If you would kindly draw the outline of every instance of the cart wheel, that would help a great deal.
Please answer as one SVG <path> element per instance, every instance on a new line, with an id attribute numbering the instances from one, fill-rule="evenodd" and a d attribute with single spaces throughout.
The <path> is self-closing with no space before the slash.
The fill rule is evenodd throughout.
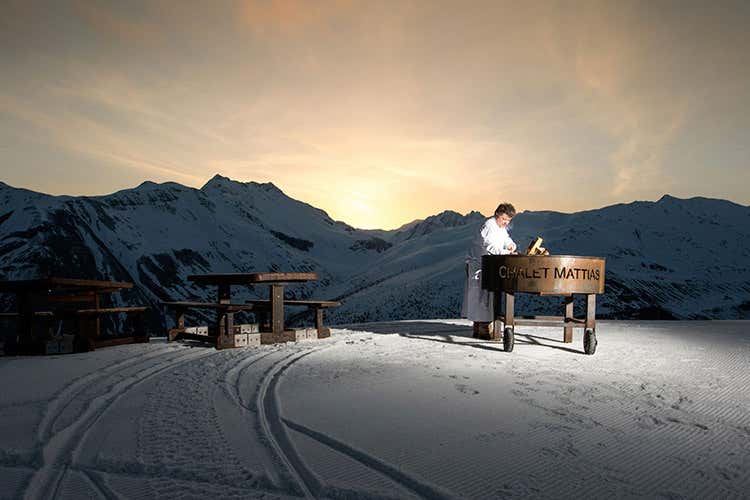
<path id="1" fill-rule="evenodd" d="M 503 344 L 505 352 L 511 352 L 514 347 L 514 331 L 512 327 L 506 327 L 504 331 L 503 338 Z"/>
<path id="2" fill-rule="evenodd" d="M 596 349 L 598 343 L 596 338 L 595 331 L 591 329 L 586 329 L 584 335 L 584 352 L 588 355 L 592 355 L 595 353 Z"/>

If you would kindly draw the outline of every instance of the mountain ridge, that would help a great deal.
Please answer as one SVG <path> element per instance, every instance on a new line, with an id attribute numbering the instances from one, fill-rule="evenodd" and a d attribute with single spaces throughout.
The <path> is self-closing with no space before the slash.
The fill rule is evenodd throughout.
<path id="1" fill-rule="evenodd" d="M 161 300 L 210 299 L 213 291 L 197 287 L 186 279 L 189 274 L 270 270 L 318 272 L 319 281 L 288 289 L 292 297 L 342 298 L 343 306 L 329 313 L 331 322 L 349 322 L 458 316 L 463 288 L 463 262 L 470 240 L 487 217 L 474 211 L 463 215 L 450 210 L 388 230 L 362 230 L 332 219 L 325 211 L 290 197 L 272 183 L 238 182 L 217 174 L 199 189 L 171 182 L 157 184 L 147 181 L 134 188 L 99 196 L 54 196 L 0 184 L 0 279 L 21 279 L 49 275 L 133 281 L 134 289 L 112 299 L 120 304 L 144 303 L 153 307 L 148 319 L 151 331 L 165 328 L 172 321 L 161 308 Z M 657 201 L 637 201 L 578 212 L 522 211 L 513 220 L 511 234 L 521 249 L 538 234 L 553 254 L 594 255 L 607 257 L 606 293 L 599 298 L 599 317 L 626 318 L 741 319 L 750 318 L 750 208 L 725 200 L 701 197 L 681 199 L 666 194 Z M 518 307 L 541 313 L 557 312 L 557 305 L 536 297 L 520 296 Z M 238 290 L 238 299 L 265 296 L 265 289 Z M 13 297 L 1 296 L 0 308 L 13 309 Z"/>

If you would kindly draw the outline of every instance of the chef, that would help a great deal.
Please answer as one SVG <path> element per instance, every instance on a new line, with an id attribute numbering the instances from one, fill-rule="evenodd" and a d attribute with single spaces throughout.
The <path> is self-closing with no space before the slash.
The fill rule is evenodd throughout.
<path id="1" fill-rule="evenodd" d="M 511 203 L 501 203 L 496 209 L 493 217 L 487 219 L 479 232 L 473 240 L 466 258 L 466 279 L 461 316 L 473 320 L 473 337 L 488 340 L 492 338 L 491 324 L 494 320 L 493 307 L 494 292 L 483 290 L 481 284 L 481 255 L 500 255 L 516 253 L 517 246 L 508 233 L 507 227 L 517 212 Z"/>

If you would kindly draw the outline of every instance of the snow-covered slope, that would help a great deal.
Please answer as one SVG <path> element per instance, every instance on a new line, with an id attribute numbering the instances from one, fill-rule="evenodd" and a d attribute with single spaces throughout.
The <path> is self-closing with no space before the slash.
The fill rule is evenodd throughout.
<path id="1" fill-rule="evenodd" d="M 149 324 L 154 331 L 169 323 L 159 303 L 164 300 L 208 299 L 214 291 L 194 286 L 185 278 L 191 274 L 213 272 L 244 272 L 266 270 L 315 271 L 321 280 L 288 291 L 296 297 L 339 298 L 344 305 L 328 314 L 330 322 L 346 322 L 457 316 L 463 289 L 463 258 L 471 238 L 485 218 L 475 211 L 465 215 L 447 211 L 391 231 L 360 230 L 331 219 L 324 211 L 288 197 L 273 184 L 240 183 L 217 175 L 199 190 L 174 183 L 155 184 L 150 182 L 106 196 L 90 197 L 50 196 L 0 184 L 0 279 L 16 279 L 50 275 L 133 281 L 135 288 L 113 298 L 116 302 L 151 304 Z M 522 212 L 514 219 L 511 233 L 522 249 L 532 237 L 540 234 L 553 254 L 595 255 L 607 257 L 606 293 L 599 301 L 599 316 L 623 318 L 749 318 L 750 314 L 750 208 L 725 201 L 701 198 L 681 199 L 666 196 L 657 202 L 636 202 L 571 214 L 552 212 Z M 518 305 L 532 311 L 558 312 L 555 299 L 535 300 L 524 296 Z M 266 294 L 264 287 L 238 291 L 238 299 Z M 12 297 L 0 297 L 4 309 L 13 308 Z"/>

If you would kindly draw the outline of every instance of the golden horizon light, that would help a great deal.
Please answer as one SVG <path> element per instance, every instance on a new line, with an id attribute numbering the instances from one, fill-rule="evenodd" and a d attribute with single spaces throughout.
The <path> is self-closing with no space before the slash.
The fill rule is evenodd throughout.
<path id="1" fill-rule="evenodd" d="M 333 218 L 364 229 L 389 229 L 445 211 L 491 213 L 500 201 L 511 201 L 517 209 L 571 212 L 638 200 L 657 200 L 664 194 L 720 198 L 746 205 L 750 203 L 750 84 L 750 3 L 736 2 L 473 1 L 368 2 L 349 0 L 248 0 L 229 3 L 73 0 L 60 2 L 8 1 L 0 18 L 0 181 L 49 194 L 100 195 L 138 186 L 142 181 L 175 182 L 199 188 L 217 173 L 240 182 L 272 182 L 288 195 L 326 211 Z"/>

